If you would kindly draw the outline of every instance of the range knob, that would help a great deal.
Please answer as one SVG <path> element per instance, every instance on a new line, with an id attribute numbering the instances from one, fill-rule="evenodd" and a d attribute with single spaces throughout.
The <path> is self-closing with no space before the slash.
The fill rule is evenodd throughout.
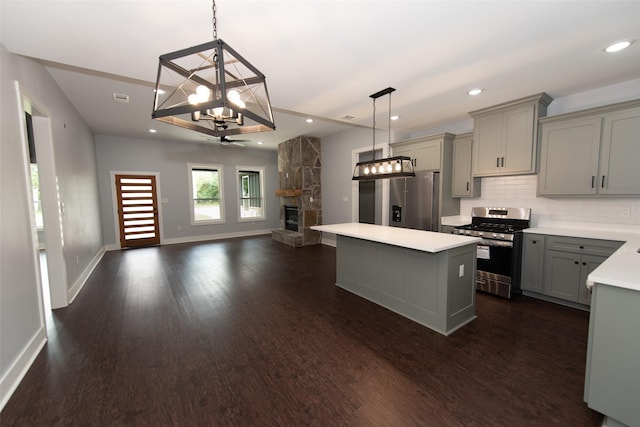
<path id="1" fill-rule="evenodd" d="M 483 236 L 484 234 L 484 232 L 480 231 L 479 233 L 478 231 L 478 236 Z"/>
<path id="2" fill-rule="evenodd" d="M 496 238 L 497 236 L 497 234 L 496 233 L 492 233 L 492 237 Z"/>
<path id="3" fill-rule="evenodd" d="M 501 239 L 505 239 L 505 235 L 504 234 L 500 234 L 499 237 Z"/>

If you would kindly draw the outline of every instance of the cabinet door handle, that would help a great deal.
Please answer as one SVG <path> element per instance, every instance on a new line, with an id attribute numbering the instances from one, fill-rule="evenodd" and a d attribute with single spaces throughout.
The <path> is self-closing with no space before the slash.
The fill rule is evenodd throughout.
<path id="1" fill-rule="evenodd" d="M 579 261 L 574 261 L 574 264 L 578 265 L 579 263 Z"/>
<path id="2" fill-rule="evenodd" d="M 532 243 L 535 244 L 538 242 L 535 240 L 533 240 Z"/>
<path id="3" fill-rule="evenodd" d="M 584 249 L 584 246 L 580 245 L 579 247 L 580 249 Z"/>
<path id="4" fill-rule="evenodd" d="M 496 167 L 500 167 L 500 159 L 498 156 L 496 159 Z"/>
<path id="5" fill-rule="evenodd" d="M 469 182 L 467 182 L 466 185 L 466 191 L 469 191 Z"/>
<path id="6" fill-rule="evenodd" d="M 504 157 L 501 157 L 501 167 L 504 167 Z"/>
<path id="7" fill-rule="evenodd" d="M 582 262 L 582 265 L 585 266 L 588 264 L 586 262 Z"/>
<path id="8" fill-rule="evenodd" d="M 595 184 L 595 176 L 592 176 L 591 183 L 591 188 L 594 188 Z"/>
<path id="9" fill-rule="evenodd" d="M 603 175 L 602 178 L 601 184 L 601 188 L 604 188 L 605 186 L 605 175 Z"/>

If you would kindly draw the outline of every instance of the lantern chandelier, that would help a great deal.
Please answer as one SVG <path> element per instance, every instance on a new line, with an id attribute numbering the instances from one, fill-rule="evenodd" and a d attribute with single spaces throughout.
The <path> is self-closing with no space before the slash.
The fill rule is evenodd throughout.
<path id="1" fill-rule="evenodd" d="M 275 126 L 265 76 L 261 72 L 221 39 L 217 37 L 216 5 L 214 0 L 212 6 L 213 41 L 160 56 L 156 83 L 152 118 L 167 123 L 217 137 L 274 130 Z"/>
<path id="2" fill-rule="evenodd" d="M 389 123 L 388 127 L 389 137 L 388 142 L 391 143 L 391 93 L 396 89 L 389 87 L 373 94 L 369 97 L 373 99 L 373 141 L 372 150 L 373 160 L 358 162 L 354 169 L 352 180 L 371 180 L 391 178 L 398 178 L 415 177 L 415 174 L 411 158 L 407 156 L 400 156 L 385 158 L 377 160 L 375 158 L 376 115 L 375 103 L 377 98 L 389 94 Z"/>

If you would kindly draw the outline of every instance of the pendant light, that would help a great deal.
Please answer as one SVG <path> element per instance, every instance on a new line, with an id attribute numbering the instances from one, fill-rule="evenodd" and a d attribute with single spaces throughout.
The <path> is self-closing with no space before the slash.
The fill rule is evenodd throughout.
<path id="1" fill-rule="evenodd" d="M 274 130 L 275 126 L 265 76 L 261 72 L 221 39 L 217 37 L 216 5 L 214 0 L 212 4 L 213 41 L 160 56 L 156 83 L 152 118 L 161 121 L 206 134 L 218 137 L 230 135 Z"/>
<path id="2" fill-rule="evenodd" d="M 391 157 L 375 160 L 375 153 L 376 121 L 376 112 L 375 103 L 377 98 L 385 95 L 389 95 L 389 118 L 388 131 L 389 133 L 388 142 L 391 143 L 391 93 L 396 89 L 389 87 L 373 94 L 369 97 L 373 99 L 373 144 L 372 146 L 373 160 L 359 162 L 355 165 L 352 180 L 371 180 L 393 178 L 398 178 L 415 177 L 415 173 L 410 156 L 401 156 Z"/>

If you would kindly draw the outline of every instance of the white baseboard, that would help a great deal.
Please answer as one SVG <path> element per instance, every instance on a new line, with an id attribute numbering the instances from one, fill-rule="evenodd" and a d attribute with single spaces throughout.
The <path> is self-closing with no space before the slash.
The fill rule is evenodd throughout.
<path id="1" fill-rule="evenodd" d="M 67 298 L 70 305 L 77 296 L 85 284 L 89 277 L 105 254 L 105 249 L 103 246 L 83 271 L 81 275 L 77 279 L 74 283 L 72 287 L 67 291 Z"/>
<path id="2" fill-rule="evenodd" d="M 249 237 L 254 236 L 272 234 L 272 229 L 262 229 L 260 230 L 216 234 L 194 236 L 190 236 L 175 238 L 164 239 L 161 241 L 161 245 L 165 245 L 200 242 L 218 240 L 233 238 Z M 108 251 L 119 250 L 122 248 L 117 244 L 111 244 L 104 247 Z"/>
<path id="3" fill-rule="evenodd" d="M 2 410 L 20 383 L 37 356 L 47 341 L 46 326 L 42 324 L 20 354 L 13 362 L 5 374 L 0 381 L 0 410 Z"/>
<path id="4" fill-rule="evenodd" d="M 337 245 L 337 240 L 335 239 L 329 238 L 325 238 L 323 235 L 321 242 L 322 244 L 334 247 L 338 246 Z"/>

